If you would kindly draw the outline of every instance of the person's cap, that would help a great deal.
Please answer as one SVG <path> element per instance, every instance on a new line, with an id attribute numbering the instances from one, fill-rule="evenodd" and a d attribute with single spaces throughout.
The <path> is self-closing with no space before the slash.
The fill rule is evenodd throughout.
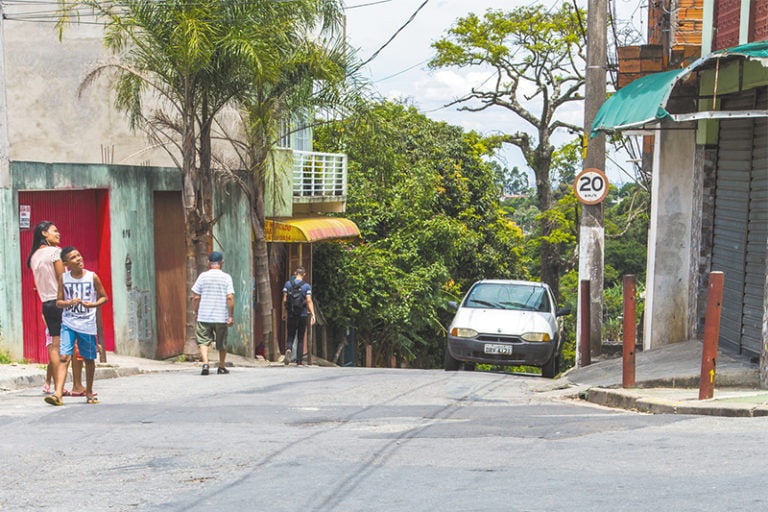
<path id="1" fill-rule="evenodd" d="M 224 258 L 223 259 L 223 254 L 217 251 L 214 251 L 209 254 L 208 260 L 213 263 L 222 262 Z"/>

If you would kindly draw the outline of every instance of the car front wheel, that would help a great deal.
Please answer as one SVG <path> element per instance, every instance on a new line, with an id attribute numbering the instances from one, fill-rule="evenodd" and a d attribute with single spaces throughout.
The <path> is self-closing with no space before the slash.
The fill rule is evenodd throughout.
<path id="1" fill-rule="evenodd" d="M 444 367 L 445 371 L 458 371 L 460 362 L 452 357 L 449 350 L 446 345 L 445 351 L 444 362 Z"/>
<path id="2" fill-rule="evenodd" d="M 542 376 L 546 378 L 553 378 L 557 375 L 559 364 L 559 351 L 555 351 L 552 355 L 550 359 L 542 368 Z"/>

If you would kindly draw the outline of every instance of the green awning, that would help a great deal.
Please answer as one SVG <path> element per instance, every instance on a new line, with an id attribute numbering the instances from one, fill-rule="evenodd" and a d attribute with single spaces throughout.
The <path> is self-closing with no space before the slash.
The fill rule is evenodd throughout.
<path id="1" fill-rule="evenodd" d="M 603 103 L 594 120 L 591 129 L 591 137 L 601 131 L 608 132 L 643 127 L 657 122 L 671 115 L 666 109 L 669 98 L 676 84 L 687 75 L 696 71 L 711 60 L 736 56 L 767 61 L 763 64 L 768 66 L 768 41 L 745 44 L 716 52 L 699 59 L 686 68 L 653 74 L 642 77 L 621 88 Z M 686 119 L 694 119 L 689 115 Z"/>
<path id="2" fill-rule="evenodd" d="M 619 90 L 606 100 L 599 110 L 592 125 L 592 135 L 599 131 L 610 131 L 634 128 L 653 123 L 670 115 L 664 107 L 673 88 L 680 76 L 687 73 L 688 69 L 683 69 L 652 74 L 637 79 Z"/>

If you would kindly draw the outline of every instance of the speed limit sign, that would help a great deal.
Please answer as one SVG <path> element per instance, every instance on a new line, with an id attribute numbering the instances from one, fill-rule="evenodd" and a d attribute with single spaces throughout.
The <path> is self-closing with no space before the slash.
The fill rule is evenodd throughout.
<path id="1" fill-rule="evenodd" d="M 574 185 L 574 191 L 576 196 L 582 204 L 592 205 L 597 204 L 603 201 L 607 195 L 609 186 L 608 180 L 604 172 L 595 168 L 587 168 L 577 175 Z"/>

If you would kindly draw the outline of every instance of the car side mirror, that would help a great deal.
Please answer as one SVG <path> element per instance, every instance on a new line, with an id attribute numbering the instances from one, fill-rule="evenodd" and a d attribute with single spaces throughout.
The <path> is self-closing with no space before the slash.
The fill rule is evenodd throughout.
<path id="1" fill-rule="evenodd" d="M 556 317 L 565 316 L 571 315 L 571 311 L 570 307 L 561 307 L 563 308 L 558 308 L 556 312 Z"/>
<path id="2" fill-rule="evenodd" d="M 455 301 L 450 301 L 448 302 L 447 303 L 447 307 L 451 310 L 455 312 L 456 311 L 458 311 L 458 303 Z"/>

